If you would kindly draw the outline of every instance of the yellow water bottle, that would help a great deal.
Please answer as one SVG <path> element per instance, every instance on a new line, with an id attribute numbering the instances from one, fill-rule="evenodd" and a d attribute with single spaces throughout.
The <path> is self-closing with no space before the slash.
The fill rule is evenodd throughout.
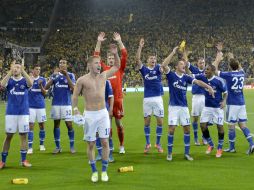
<path id="1" fill-rule="evenodd" d="M 14 184 L 28 184 L 28 178 L 15 178 L 14 180 L 13 178 L 11 182 Z"/>
<path id="2" fill-rule="evenodd" d="M 125 167 L 122 167 L 118 169 L 118 172 L 122 172 L 120 173 L 125 172 L 132 172 L 133 170 L 133 166 L 129 166 Z"/>

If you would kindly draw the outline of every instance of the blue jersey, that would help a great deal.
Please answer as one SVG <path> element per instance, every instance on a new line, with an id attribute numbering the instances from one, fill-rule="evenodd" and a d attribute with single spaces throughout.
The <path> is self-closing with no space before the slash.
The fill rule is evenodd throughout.
<path id="1" fill-rule="evenodd" d="M 192 87 L 192 94 L 205 94 L 205 89 L 195 84 L 193 84 Z M 196 75 L 197 74 L 204 74 L 204 70 L 201 70 L 197 67 L 196 67 L 189 63 L 189 69 L 192 73 L 192 74 Z"/>
<path id="2" fill-rule="evenodd" d="M 200 75 L 196 75 L 195 78 L 199 80 L 201 80 L 212 87 L 215 92 L 214 94 L 215 98 L 212 97 L 206 89 L 205 92 L 205 105 L 206 107 L 219 108 L 221 103 L 223 99 L 222 94 L 227 92 L 226 84 L 225 83 L 222 78 L 215 76 L 214 75 L 211 79 L 207 79 L 204 74 Z"/>
<path id="3" fill-rule="evenodd" d="M 6 87 L 8 100 L 7 105 L 6 111 L 6 115 L 29 115 L 29 108 L 28 95 L 28 91 L 29 87 L 27 85 L 26 79 L 22 77 L 21 79 L 17 80 L 13 78 L 10 78 L 8 82 Z"/>
<path id="4" fill-rule="evenodd" d="M 107 100 L 111 97 L 113 97 L 113 92 L 111 84 L 109 80 L 106 81 L 105 92 L 105 101 L 107 110 L 109 111 L 110 105 L 109 104 L 109 100 Z"/>
<path id="5" fill-rule="evenodd" d="M 29 106 L 30 108 L 34 108 L 38 109 L 45 108 L 45 102 L 44 97 L 39 86 L 38 81 L 41 80 L 42 82 L 42 84 L 43 88 L 46 84 L 46 79 L 44 77 L 40 77 L 40 76 L 35 79 L 34 80 L 33 85 L 29 90 Z"/>
<path id="6" fill-rule="evenodd" d="M 178 75 L 174 72 L 170 71 L 166 76 L 167 77 L 169 90 L 170 96 L 169 105 L 173 106 L 177 106 L 186 107 L 188 106 L 187 102 L 186 95 L 188 84 L 192 84 L 195 79 L 191 77 L 188 75 L 184 74 L 181 76 Z"/>
<path id="7" fill-rule="evenodd" d="M 143 78 L 144 82 L 144 96 L 145 98 L 150 97 L 162 96 L 164 94 L 163 90 L 162 81 L 162 74 L 160 70 L 160 66 L 158 63 L 153 69 L 149 68 L 143 65 L 142 66 L 140 70 L 140 72 Z"/>
<path id="8" fill-rule="evenodd" d="M 225 80 L 226 82 L 227 88 L 228 90 L 227 105 L 245 105 L 245 103 L 243 91 L 245 76 L 245 74 L 243 70 L 239 71 L 225 72 L 219 72 L 219 76 Z"/>
<path id="9" fill-rule="evenodd" d="M 68 82 L 66 78 L 63 74 L 59 73 L 60 74 L 52 75 L 51 79 L 53 80 L 53 91 L 54 97 L 53 95 L 52 105 L 56 105 L 60 106 L 67 105 L 71 105 L 71 94 L 72 92 L 68 84 Z M 68 71 L 68 74 L 70 78 L 73 83 L 74 85 L 75 83 L 75 77 L 73 73 L 69 73 Z"/>

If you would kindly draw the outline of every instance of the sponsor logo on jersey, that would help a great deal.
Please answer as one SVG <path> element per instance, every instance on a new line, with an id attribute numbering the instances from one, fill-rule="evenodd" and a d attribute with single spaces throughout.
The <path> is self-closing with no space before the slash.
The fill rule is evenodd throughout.
<path id="1" fill-rule="evenodd" d="M 58 88 L 69 88 L 69 86 L 67 85 L 62 85 L 58 83 L 60 82 L 58 82 L 54 85 Z"/>
<path id="2" fill-rule="evenodd" d="M 155 80 L 159 77 L 155 76 L 149 76 L 149 74 L 147 74 L 146 76 L 145 74 L 145 79 L 148 80 Z"/>
<path id="3" fill-rule="evenodd" d="M 187 90 L 187 87 L 186 86 L 182 86 L 179 84 L 177 83 L 180 81 L 177 81 L 173 83 L 173 86 L 176 88 L 183 90 Z"/>
<path id="4" fill-rule="evenodd" d="M 14 87 L 10 90 L 10 94 L 13 95 L 25 95 L 25 92 L 19 92 L 15 91 L 15 87 Z"/>

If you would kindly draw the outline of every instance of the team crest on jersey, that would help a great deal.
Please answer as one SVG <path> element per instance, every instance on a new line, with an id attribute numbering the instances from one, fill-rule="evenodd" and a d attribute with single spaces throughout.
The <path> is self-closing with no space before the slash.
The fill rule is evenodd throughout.
<path id="1" fill-rule="evenodd" d="M 25 87 L 26 86 L 22 85 L 21 84 L 20 89 L 25 89 Z"/>
<path id="2" fill-rule="evenodd" d="M 64 82 L 67 83 L 67 79 L 65 79 Z"/>

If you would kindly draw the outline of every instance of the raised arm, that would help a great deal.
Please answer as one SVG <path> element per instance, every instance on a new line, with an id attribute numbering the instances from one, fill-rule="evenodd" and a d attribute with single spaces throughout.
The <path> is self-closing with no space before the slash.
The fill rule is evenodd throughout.
<path id="1" fill-rule="evenodd" d="M 72 105 L 74 113 L 74 115 L 80 114 L 80 113 L 77 106 L 78 106 L 78 98 L 79 94 L 83 91 L 82 90 L 83 87 L 81 81 L 82 83 L 82 77 L 80 77 L 77 81 L 75 86 L 74 89 L 72 97 Z"/>
<path id="2" fill-rule="evenodd" d="M 22 59 L 21 72 L 21 73 L 24 77 L 26 80 L 27 86 L 30 87 L 33 85 L 33 81 L 31 77 L 29 75 L 25 70 L 24 67 L 24 59 Z"/>
<path id="3" fill-rule="evenodd" d="M 216 45 L 217 51 L 216 57 L 214 62 L 212 63 L 215 67 L 216 68 L 215 73 L 217 76 L 218 74 L 218 68 L 220 63 L 223 59 L 223 55 L 222 51 L 223 47 L 223 43 L 219 42 L 221 43 L 219 43 Z"/>
<path id="4" fill-rule="evenodd" d="M 1 84 L 2 87 L 6 87 L 7 84 L 12 75 L 13 71 L 13 65 L 15 62 L 11 64 L 11 67 L 6 76 L 2 79 Z"/>
<path id="5" fill-rule="evenodd" d="M 200 80 L 194 80 L 193 83 L 199 85 L 197 86 L 203 87 L 203 88 L 208 90 L 210 95 L 212 95 L 213 99 L 215 97 L 214 94 L 215 93 L 212 87 L 209 85 Z"/>
<path id="6" fill-rule="evenodd" d="M 178 47 L 177 45 L 169 55 L 170 56 L 166 57 L 166 60 L 165 58 L 162 64 L 162 67 L 165 72 L 167 72 L 169 69 L 168 65 L 170 64 L 173 57 L 175 55 L 178 48 Z"/>
<path id="7" fill-rule="evenodd" d="M 141 57 L 141 53 L 142 49 L 144 46 L 144 38 L 141 38 L 140 40 L 138 49 L 136 55 L 136 63 L 140 70 L 142 64 Z"/>
<path id="8" fill-rule="evenodd" d="M 114 75 L 115 72 L 119 70 L 120 66 L 120 59 L 118 53 L 117 46 L 115 44 L 111 44 L 110 46 L 110 50 L 111 52 L 114 56 L 115 60 L 114 65 L 108 70 L 103 72 L 107 73 L 106 74 L 106 78 L 108 78 Z"/>
<path id="9" fill-rule="evenodd" d="M 95 50 L 94 54 L 98 56 L 100 53 L 101 43 L 106 40 L 105 35 L 105 33 L 104 32 L 100 32 L 99 36 L 98 34 L 97 43 L 95 49 Z"/>
<path id="10" fill-rule="evenodd" d="M 121 37 L 119 33 L 115 32 L 114 31 L 113 38 L 117 43 L 120 49 L 120 50 L 125 49 L 125 47 L 121 39 Z"/>

